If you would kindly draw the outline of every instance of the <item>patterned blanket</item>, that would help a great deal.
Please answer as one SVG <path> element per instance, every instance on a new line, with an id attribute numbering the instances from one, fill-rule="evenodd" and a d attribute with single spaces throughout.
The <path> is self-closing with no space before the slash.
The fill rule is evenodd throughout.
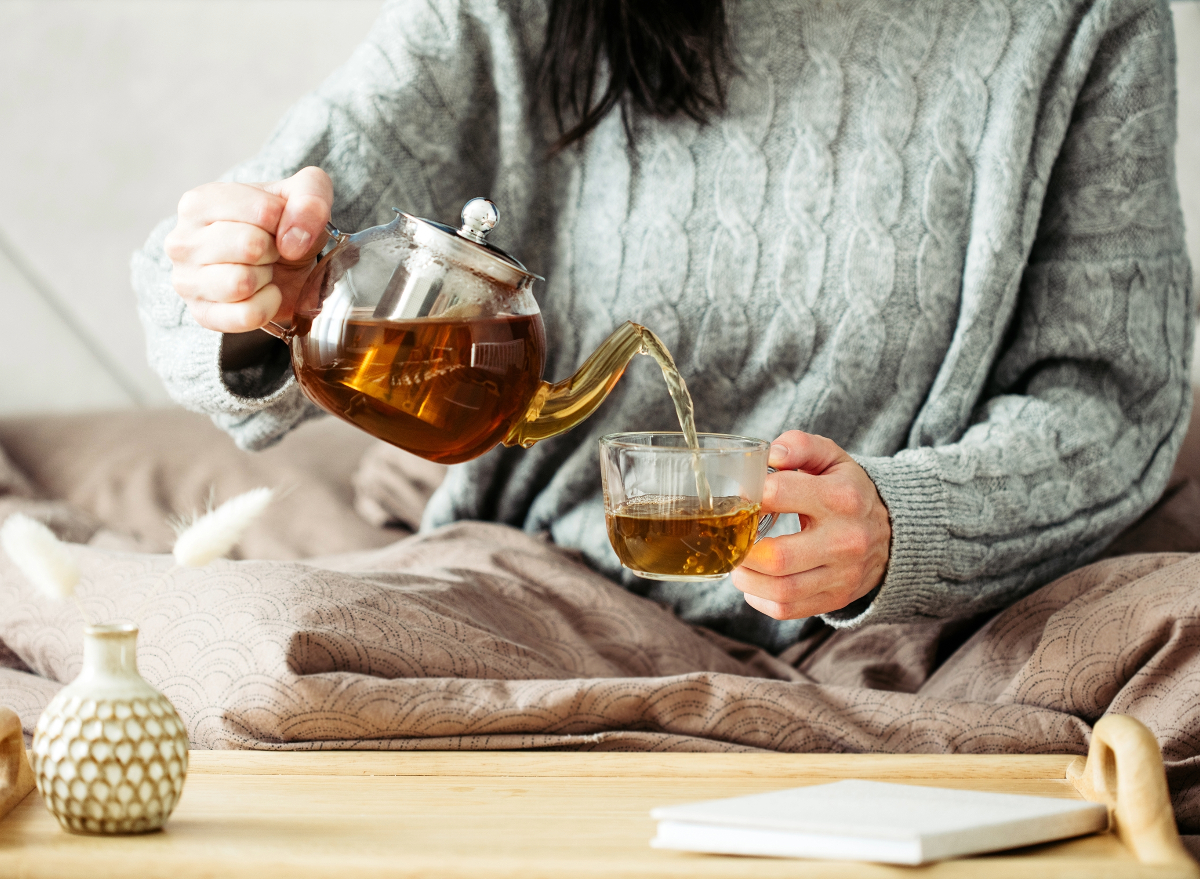
<path id="1" fill-rule="evenodd" d="M 221 561 L 200 569 L 176 568 L 169 556 L 119 551 L 99 545 L 77 547 L 83 609 L 95 620 L 131 618 L 140 624 L 139 662 L 143 675 L 177 705 L 196 747 L 280 749 L 540 748 L 909 753 L 1085 753 L 1092 724 L 1107 711 L 1130 714 L 1149 726 L 1162 745 L 1179 823 L 1186 833 L 1200 826 L 1200 555 L 1158 554 L 1109 559 L 1063 577 L 988 620 L 918 623 L 839 631 L 813 626 L 795 646 L 778 657 L 684 624 L 661 608 L 615 586 L 554 546 L 509 528 L 473 522 L 402 540 L 378 550 L 303 561 Z M 82 620 L 76 607 L 45 600 L 0 556 L 0 703 L 17 709 L 28 732 L 48 699 L 81 668 Z"/>

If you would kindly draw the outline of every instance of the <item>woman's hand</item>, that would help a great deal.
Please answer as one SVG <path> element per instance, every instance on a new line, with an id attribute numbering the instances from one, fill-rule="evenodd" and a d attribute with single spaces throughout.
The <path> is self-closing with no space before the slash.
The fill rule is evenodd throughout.
<path id="1" fill-rule="evenodd" d="M 891 530 L 888 512 L 869 476 L 848 454 L 828 438 L 791 430 L 772 442 L 769 464 L 780 471 L 767 476 L 763 505 L 765 512 L 798 513 L 802 529 L 801 533 L 760 540 L 732 575 L 733 584 L 744 593 L 748 604 L 770 617 L 781 620 L 801 618 L 838 610 L 868 593 L 882 582 L 889 561 Z"/>
<path id="2" fill-rule="evenodd" d="M 314 260 L 327 240 L 325 225 L 329 221 L 333 198 L 332 182 L 324 171 L 311 166 L 282 181 L 261 184 L 209 183 L 185 193 L 179 203 L 177 227 L 165 239 L 165 252 L 173 263 L 172 284 L 199 325 L 221 332 L 238 333 L 256 330 L 272 320 L 287 321 Z"/>

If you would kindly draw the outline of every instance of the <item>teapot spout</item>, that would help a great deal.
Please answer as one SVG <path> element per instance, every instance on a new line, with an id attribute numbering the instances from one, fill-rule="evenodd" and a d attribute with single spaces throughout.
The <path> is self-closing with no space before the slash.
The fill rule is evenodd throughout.
<path id="1" fill-rule="evenodd" d="M 542 382 L 530 403 L 523 418 L 513 426 L 503 440 L 505 446 L 519 445 L 528 449 L 537 442 L 567 431 L 587 419 L 604 400 L 621 377 L 633 357 L 644 350 L 645 328 L 628 320 L 605 339 L 572 376 L 554 384 Z"/>

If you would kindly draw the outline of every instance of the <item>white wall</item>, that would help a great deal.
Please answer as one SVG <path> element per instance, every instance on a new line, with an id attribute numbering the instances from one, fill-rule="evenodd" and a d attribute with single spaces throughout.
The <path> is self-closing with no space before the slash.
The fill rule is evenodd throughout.
<path id="1" fill-rule="evenodd" d="M 1195 0 L 1176 0 L 1172 5 L 1174 16 L 1178 61 L 1179 103 L 1178 109 L 1179 135 L 1176 152 L 1179 182 L 1187 232 L 1188 248 L 1192 263 L 1196 289 L 1200 292 L 1200 3 Z M 1200 386 L 1200 332 L 1197 332 L 1192 371 L 1193 385 Z"/>
<path id="2" fill-rule="evenodd" d="M 159 383 L 146 366 L 128 278 L 128 258 L 158 220 L 172 213 L 181 192 L 214 177 L 258 149 L 284 110 L 345 58 L 367 30 L 381 0 L 0 0 L 0 294 L 5 326 L 0 347 L 0 414 L 165 403 Z M 1193 260 L 1200 268 L 1200 2 L 1174 2 L 1181 80 L 1179 168 Z"/>
<path id="3" fill-rule="evenodd" d="M 129 280 L 129 258 L 156 222 L 173 213 L 179 196 L 190 187 L 212 179 L 259 148 L 285 110 L 349 55 L 375 19 L 381 0 L 0 0 L 0 275 L 0 299 L 5 323 L 0 352 L 0 413 L 126 406 L 167 402 L 157 378 L 148 369 Z"/>

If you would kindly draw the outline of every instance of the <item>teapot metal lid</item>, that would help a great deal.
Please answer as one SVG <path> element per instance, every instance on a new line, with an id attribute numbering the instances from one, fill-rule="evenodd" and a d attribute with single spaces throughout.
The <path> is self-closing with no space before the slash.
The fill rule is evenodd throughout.
<path id="1" fill-rule="evenodd" d="M 534 280 L 545 280 L 540 276 L 528 271 L 524 265 L 505 251 L 486 241 L 486 236 L 498 223 L 499 213 L 496 204 L 487 198 L 477 197 L 466 202 L 461 214 L 462 225 L 459 229 L 434 221 L 413 216 L 393 208 L 402 221 L 410 225 L 413 241 L 418 245 L 431 247 L 471 270 L 508 286 L 519 287 Z"/>

